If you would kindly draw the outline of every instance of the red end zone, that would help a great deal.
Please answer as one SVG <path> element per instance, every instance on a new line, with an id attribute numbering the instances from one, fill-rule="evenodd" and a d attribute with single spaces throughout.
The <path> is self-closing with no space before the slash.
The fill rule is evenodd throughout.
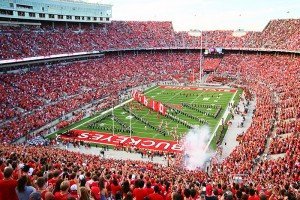
<path id="1" fill-rule="evenodd" d="M 168 86 L 162 85 L 164 86 L 158 86 L 163 89 L 178 90 L 194 90 L 203 91 L 220 92 L 228 92 L 235 93 L 236 91 L 236 89 L 230 89 L 218 88 L 212 89 L 214 88 L 206 88 L 192 87 L 176 86 Z"/>
<path id="2" fill-rule="evenodd" d="M 145 149 L 157 151 L 159 151 L 176 152 L 174 153 L 182 152 L 183 149 L 182 146 L 175 141 L 162 140 L 158 139 L 144 138 L 134 136 L 130 138 L 130 137 L 122 135 L 118 135 L 116 134 L 114 135 L 107 133 L 93 131 L 83 130 L 72 130 L 72 136 L 62 135 L 60 137 L 65 140 L 72 140 L 89 142 L 94 143 L 111 145 L 116 146 L 122 145 L 125 146 L 130 146 L 134 145 L 136 147 L 140 149 Z"/>

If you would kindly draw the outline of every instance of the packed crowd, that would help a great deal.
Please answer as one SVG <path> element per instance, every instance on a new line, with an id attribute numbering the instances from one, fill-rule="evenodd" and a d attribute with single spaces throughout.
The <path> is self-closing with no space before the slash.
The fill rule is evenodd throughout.
<path id="1" fill-rule="evenodd" d="M 171 22 L 167 22 L 149 21 L 145 22 L 131 21 L 113 21 L 109 24 L 94 24 L 90 25 L 84 24 L 57 24 L 53 25 L 43 23 L 41 26 L 23 26 L 19 27 L 1 26 L 0 35 L 0 59 L 6 59 L 19 58 L 50 55 L 54 54 L 115 49 L 162 48 L 172 48 L 185 47 L 189 48 L 200 47 L 201 38 L 199 33 L 193 36 L 193 34 L 188 32 L 175 32 Z M 254 32 L 250 31 L 239 34 L 233 31 L 218 30 L 214 31 L 202 31 L 202 46 L 205 48 L 217 47 L 230 48 L 240 48 L 244 47 L 295 50 L 300 50 L 300 44 L 298 38 L 299 35 L 300 19 L 286 19 L 282 20 L 271 20 L 262 32 Z"/>
<path id="2" fill-rule="evenodd" d="M 297 198 L 299 186 L 290 182 L 280 186 L 280 193 L 270 186 L 256 184 L 249 180 L 236 181 L 216 180 L 212 179 L 205 173 L 201 171 L 190 171 L 183 168 L 179 165 L 165 166 L 149 162 L 141 161 L 119 160 L 105 159 L 99 156 L 84 154 L 57 149 L 49 147 L 38 147 L 3 145 L 1 144 L 0 148 L 1 166 L 0 174 L 1 178 L 0 183 L 0 187 L 6 190 L 0 189 L 0 199 L 5 199 L 18 200 L 16 199 L 45 200 L 78 200 L 130 200 L 134 199 L 139 200 L 184 200 L 211 199 L 281 199 L 286 198 L 293 199 Z"/>
<path id="3" fill-rule="evenodd" d="M 223 77 L 234 77 L 239 79 L 238 84 L 242 84 L 254 94 L 256 99 L 256 110 L 254 114 L 252 125 L 242 137 L 240 143 L 228 157 L 220 164 L 213 160 L 211 178 L 216 183 L 230 183 L 230 175 L 239 174 L 245 174 L 249 176 L 248 180 L 254 183 L 257 195 L 263 190 L 267 195 L 271 193 L 278 195 L 290 195 L 295 187 L 294 183 L 299 181 L 300 166 L 299 137 L 297 133 L 299 117 L 298 110 L 299 78 L 300 74 L 299 67 L 300 61 L 299 57 L 264 55 L 259 56 L 253 55 L 247 55 L 231 54 L 224 57 L 216 73 Z M 64 66 L 55 66 L 17 74 L 3 74 L 0 78 L 5 90 L 5 86 L 22 90 L 31 98 L 38 97 L 45 100 L 41 108 L 17 120 L 8 120 L 1 132 L 2 141 L 7 142 L 26 133 L 36 127 L 43 125 L 40 120 L 50 121 L 75 108 L 80 106 L 81 99 L 88 103 L 94 98 L 99 98 L 107 96 L 117 96 L 117 92 L 142 83 L 146 84 L 154 81 L 171 79 L 172 75 L 188 76 L 192 65 L 198 66 L 197 54 L 188 54 L 178 53 L 170 54 L 158 53 L 152 54 L 140 53 L 139 55 L 129 54 L 121 56 L 107 56 L 103 59 L 74 63 Z M 266 139 L 272 135 L 272 129 L 276 134 L 277 130 L 276 124 L 290 132 L 291 136 L 286 139 L 275 139 L 270 148 L 270 154 L 285 153 L 284 157 L 277 160 L 265 160 L 258 162 L 260 156 L 266 148 Z M 203 182 L 207 175 L 201 173 L 199 184 Z M 170 181 L 178 176 L 168 172 Z M 238 189 L 234 193 L 234 188 L 230 187 L 231 192 L 236 196 Z M 182 181 L 172 181 L 178 187 Z M 201 187 L 197 187 L 198 195 L 201 195 Z M 51 88 L 51 84 L 60 84 L 55 88 Z M 292 114 L 286 116 L 286 110 L 290 110 Z M 256 165 L 257 168 L 252 176 L 251 173 Z M 195 184 L 189 188 L 191 190 L 196 188 Z M 290 185 L 283 190 L 282 185 Z M 106 70 L 113 67 L 119 70 Z M 115 161 L 109 163 L 114 165 L 119 162 Z M 83 95 L 92 95 L 89 99 Z M 188 177 L 184 181 L 191 183 Z M 160 173 L 154 177 L 164 176 Z M 30 157 L 26 162 L 32 159 L 37 160 Z M 6 97 L 13 98 L 10 94 Z M 124 182 L 119 180 L 119 185 Z M 107 87 L 112 88 L 108 92 Z M 57 150 L 51 150 L 56 154 Z M 48 159 L 54 159 L 50 155 Z M 88 167 L 89 171 L 94 168 Z M 82 163 L 82 167 L 87 165 Z M 62 86 L 67 84 L 69 87 Z M 9 146 L 4 148 L 13 148 Z M 109 179 L 105 181 L 114 181 Z M 102 176 L 99 175 L 97 180 Z"/>
<path id="4" fill-rule="evenodd" d="M 1 27 L 0 36 L 1 45 L 0 43 L 0 59 L 22 58 L 26 57 L 43 56 L 55 54 L 66 53 L 112 49 L 144 48 L 155 47 L 160 48 L 174 46 L 172 22 L 153 22 L 149 21 L 145 22 L 129 21 L 113 21 L 109 24 L 81 25 L 70 24 L 67 26 L 64 24 L 55 24 L 55 26 L 44 24 L 40 27 L 36 26 L 8 27 Z"/>
<path id="5" fill-rule="evenodd" d="M 299 149 L 300 147 L 299 133 L 295 134 L 285 138 L 277 137 L 272 139 L 270 146 L 269 153 L 272 154 L 278 154 L 285 153 L 289 150 L 293 150 L 294 151 L 295 149 Z"/>
<path id="6" fill-rule="evenodd" d="M 254 48 L 260 47 L 272 49 L 279 49 L 284 50 L 282 49 L 291 50 L 299 50 L 300 44 L 299 40 L 298 40 L 300 32 L 299 30 L 300 24 L 300 19 L 280 19 L 276 20 L 271 20 L 265 28 L 260 34 L 256 34 L 252 39 L 251 41 L 252 43 L 248 45 L 251 47 L 256 47 Z"/>
<path id="7" fill-rule="evenodd" d="M 118 100 L 120 92 L 133 87 L 159 81 L 172 80 L 176 77 L 180 79 L 187 79 L 191 72 L 189 68 L 197 68 L 199 55 L 195 54 L 175 53 L 171 54 L 159 53 L 150 54 L 146 53 L 142 53 L 135 55 L 129 53 L 122 56 L 108 55 L 100 59 L 83 62 L 77 62 L 66 64 L 61 64 L 50 66 L 43 66 L 24 72 L 0 74 L 0 84 L 2 87 L 3 95 L 1 95 L 1 113 L 0 123 L 3 124 L 0 128 L 0 141 L 5 142 L 9 142 L 43 126 L 50 122 L 87 104 L 92 103 L 97 99 L 107 98 L 101 103 L 108 107 L 111 106 L 111 102 Z"/>
<path id="8" fill-rule="evenodd" d="M 241 80 L 237 84 L 246 85 L 251 92 L 255 94 L 256 102 L 256 108 L 251 126 L 243 136 L 241 142 L 226 159 L 221 164 L 215 163 L 214 166 L 215 172 L 214 176 L 217 180 L 226 178 L 227 174 L 250 174 L 254 168 L 254 173 L 252 177 L 254 181 L 264 187 L 271 186 L 276 192 L 281 193 L 279 187 L 289 182 L 299 182 L 300 166 L 299 132 L 295 131 L 295 123 L 289 123 L 289 120 L 294 121 L 299 121 L 299 116 L 297 113 L 299 109 L 298 104 L 298 99 L 294 97 L 299 93 L 300 82 L 299 81 L 300 74 L 299 65 L 300 59 L 297 57 L 265 55 L 258 56 L 252 55 L 246 55 L 232 54 L 225 57 L 217 70 L 217 74 L 222 77 L 234 77 Z M 290 135 L 287 139 L 274 139 L 270 145 L 269 154 L 285 153 L 283 158 L 275 160 L 270 159 L 264 160 L 259 160 L 266 147 L 267 138 L 277 134 L 278 130 L 282 131 L 282 126 Z M 291 114 L 285 113 L 288 109 Z M 277 129 L 277 123 L 281 126 Z"/>

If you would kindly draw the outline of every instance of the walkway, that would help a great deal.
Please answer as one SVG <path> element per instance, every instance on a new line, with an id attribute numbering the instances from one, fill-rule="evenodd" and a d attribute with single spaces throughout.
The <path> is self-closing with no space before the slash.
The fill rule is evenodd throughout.
<path id="1" fill-rule="evenodd" d="M 123 151 L 118 151 L 110 149 L 107 151 L 105 151 L 104 156 L 105 158 L 109 158 L 125 160 L 136 160 L 144 161 L 146 162 L 151 160 L 147 157 L 145 155 L 143 159 L 141 156 L 141 154 L 135 153 L 131 153 Z M 70 151 L 83 153 L 87 154 L 98 155 L 100 156 L 100 151 L 103 149 L 99 147 L 97 147 L 86 148 L 83 146 L 78 147 L 80 148 L 74 148 L 73 145 L 71 145 L 66 149 L 68 150 Z M 165 157 L 157 157 L 155 156 L 151 162 L 162 164 L 166 166 L 167 166 L 167 161 L 163 158 Z M 65 149 L 67 148 L 66 147 L 66 146 L 61 145 L 57 148 Z"/>
<path id="2" fill-rule="evenodd" d="M 232 124 L 229 127 L 225 136 L 222 143 L 222 150 L 223 148 L 221 159 L 228 157 L 235 147 L 239 144 L 236 140 L 236 139 L 238 135 L 246 132 L 246 131 L 250 126 L 252 122 L 253 111 L 255 107 L 255 100 L 249 102 L 249 106 L 246 106 L 245 106 L 246 102 L 245 100 L 241 101 L 240 101 L 238 106 L 240 111 L 244 112 L 245 107 L 249 108 L 248 109 L 248 113 L 245 116 L 245 121 L 243 127 L 238 126 L 242 121 L 242 116 L 239 114 L 234 114 L 234 120 L 232 120 Z"/>

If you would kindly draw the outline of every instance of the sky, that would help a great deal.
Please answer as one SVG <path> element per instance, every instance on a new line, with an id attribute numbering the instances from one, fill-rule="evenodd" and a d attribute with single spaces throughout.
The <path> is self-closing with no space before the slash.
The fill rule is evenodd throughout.
<path id="1" fill-rule="evenodd" d="M 271 19 L 296 18 L 300 18 L 300 0 L 100 0 L 85 0 L 91 2 L 108 3 L 113 5 L 112 12 L 112 20 L 154 21 L 172 21 L 174 29 L 177 31 L 187 31 L 191 29 L 208 30 L 232 30 L 243 29 L 247 31 L 262 31 L 263 29 Z"/>

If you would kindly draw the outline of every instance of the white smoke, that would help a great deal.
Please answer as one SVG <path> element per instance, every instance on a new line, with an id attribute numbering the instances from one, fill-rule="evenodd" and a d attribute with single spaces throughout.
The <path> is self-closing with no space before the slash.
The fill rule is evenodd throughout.
<path id="1" fill-rule="evenodd" d="M 183 143 L 184 153 L 183 157 L 184 163 L 183 163 L 186 169 L 191 170 L 195 170 L 201 168 L 203 168 L 205 163 L 209 157 L 209 155 L 207 152 L 207 145 L 210 138 L 210 132 L 209 127 L 206 125 L 201 127 L 197 126 L 193 127 L 184 137 L 182 141 Z"/>

